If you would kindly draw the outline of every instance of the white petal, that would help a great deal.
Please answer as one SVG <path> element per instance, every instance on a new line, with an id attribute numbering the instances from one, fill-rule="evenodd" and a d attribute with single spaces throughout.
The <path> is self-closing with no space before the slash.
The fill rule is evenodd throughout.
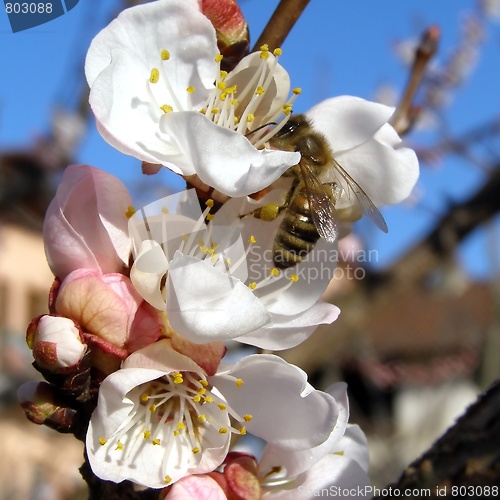
<path id="1" fill-rule="evenodd" d="M 160 122 L 160 129 L 175 145 L 180 154 L 173 158 L 158 150 L 153 153 L 169 168 L 177 166 L 185 176 L 196 172 L 203 182 L 232 197 L 244 196 L 258 191 L 270 185 L 290 167 L 298 163 L 301 154 L 293 152 L 258 150 L 241 134 L 216 125 L 200 113 L 183 112 L 164 114 Z"/>
<path id="2" fill-rule="evenodd" d="M 258 106 L 253 113 L 255 117 L 253 125 L 258 126 L 266 124 L 279 112 L 281 115 L 283 104 L 287 101 L 290 91 L 290 79 L 288 73 L 281 65 L 277 64 L 274 55 L 270 54 L 268 58 L 264 60 L 260 58 L 260 52 L 253 52 L 242 59 L 234 69 L 229 74 L 225 80 L 228 87 L 236 85 L 238 90 L 238 94 L 239 105 L 237 110 L 237 114 L 242 114 L 238 111 L 246 108 L 250 100 L 253 96 L 257 84 L 254 77 L 261 72 L 262 63 L 266 65 L 265 79 L 268 76 L 272 68 L 273 76 L 269 86 L 264 93 L 259 97 Z M 253 87 L 248 84 L 253 81 Z M 245 90 L 249 90 L 248 94 Z"/>
<path id="3" fill-rule="evenodd" d="M 267 470 L 277 464 L 279 464 L 285 468 L 288 475 L 293 477 L 304 472 L 312 467 L 324 457 L 329 454 L 339 451 L 339 447 L 345 433 L 349 416 L 348 400 L 347 395 L 347 387 L 345 383 L 337 383 L 332 386 L 325 392 L 333 396 L 337 406 L 337 419 L 330 429 L 330 434 L 326 440 L 316 446 L 312 446 L 304 450 L 295 450 L 292 454 L 287 448 L 275 443 L 268 443 L 264 450 L 260 463 L 263 470 Z"/>
<path id="4" fill-rule="evenodd" d="M 165 310 L 165 299 L 162 294 L 161 287 L 163 278 L 168 268 L 168 262 L 161 246 L 155 241 L 150 240 L 142 242 L 138 254 L 131 269 L 130 278 L 135 288 L 144 299 L 154 307 L 159 310 Z"/>
<path id="5" fill-rule="evenodd" d="M 245 285 L 228 274 L 216 270 L 210 263 L 176 252 L 169 268 L 167 283 L 167 315 L 172 328 L 189 340 L 196 343 L 200 343 L 218 340 L 225 340 L 243 335 L 266 324 L 270 319 L 270 315 L 262 304 Z"/>
<path id="6" fill-rule="evenodd" d="M 349 424 L 344 435 L 339 442 L 338 452 L 342 453 L 346 457 L 351 459 L 357 462 L 365 472 L 368 472 L 369 464 L 368 442 L 366 436 L 358 425 Z"/>
<path id="7" fill-rule="evenodd" d="M 334 305 L 322 302 L 318 302 L 306 311 L 298 314 L 283 315 L 271 314 L 271 324 L 256 331 L 237 339 L 240 342 L 252 345 L 263 349 L 274 350 L 280 350 L 295 347 L 308 338 L 320 324 L 329 324 L 336 320 L 340 313 L 340 309 Z"/>
<path id="8" fill-rule="evenodd" d="M 327 455 L 317 464 L 306 472 L 295 478 L 294 483 L 295 488 L 290 490 L 271 490 L 262 497 L 266 499 L 287 500 L 295 500 L 299 491 L 301 492 L 301 497 L 305 499 L 312 499 L 317 498 L 318 492 L 324 491 L 328 491 L 334 496 L 352 499 L 367 499 L 372 497 L 371 483 L 368 476 L 355 461 L 338 455 Z"/>
<path id="9" fill-rule="evenodd" d="M 340 96 L 325 100 L 309 110 L 306 115 L 312 122 L 313 126 L 327 138 L 335 154 L 342 151 L 355 147 L 369 140 L 383 125 L 387 123 L 394 111 L 392 107 L 351 96 Z"/>
<path id="10" fill-rule="evenodd" d="M 215 56 L 218 52 L 214 29 L 208 19 L 199 12 L 198 3 L 194 0 L 169 0 L 149 3 L 125 10 L 111 23 L 94 38 L 86 58 L 86 76 L 91 87 L 90 102 L 97 119 L 98 129 L 108 142 L 121 151 L 146 161 L 160 163 L 150 151 L 157 149 L 164 143 L 163 149 L 169 151 L 168 138 L 161 138 L 157 126 L 162 113 L 160 106 L 167 104 L 178 110 L 199 109 L 205 101 L 218 73 L 218 65 L 215 61 Z M 153 85 L 148 82 L 152 68 L 160 69 L 159 82 Z M 167 61 L 162 61 L 160 55 L 162 49 L 167 49 L 172 57 Z M 185 92 L 190 85 L 197 90 L 192 95 Z"/>
<path id="11" fill-rule="evenodd" d="M 297 367 L 289 364 L 277 356 L 260 354 L 248 356 L 231 368 L 227 373 L 244 381 L 243 386 L 237 387 L 234 382 L 223 376 L 212 376 L 210 381 L 224 396 L 233 409 L 241 415 L 250 414 L 254 417 L 247 425 L 248 432 L 288 450 L 303 450 L 317 446 L 327 440 L 338 418 L 339 407 L 334 398 L 325 393 L 313 390 L 307 383 L 307 375 Z"/>
<path id="12" fill-rule="evenodd" d="M 398 203 L 409 196 L 418 178 L 419 172 L 418 160 L 414 151 L 408 148 L 396 148 L 373 139 L 360 146 L 337 156 L 336 159 L 365 192 L 375 205 L 379 206 Z M 385 138 L 392 127 L 383 129 Z M 342 203 L 338 206 L 342 208 Z"/>

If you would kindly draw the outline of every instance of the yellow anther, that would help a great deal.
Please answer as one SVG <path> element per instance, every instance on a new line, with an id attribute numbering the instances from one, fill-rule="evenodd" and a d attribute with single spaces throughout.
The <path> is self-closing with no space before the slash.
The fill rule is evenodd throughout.
<path id="1" fill-rule="evenodd" d="M 284 104 L 282 110 L 283 108 L 283 112 L 286 116 L 290 115 L 293 109 L 293 106 L 290 104 Z"/>
<path id="2" fill-rule="evenodd" d="M 228 429 L 224 427 L 220 428 L 218 432 L 221 434 L 226 434 L 228 431 Z"/>
<path id="3" fill-rule="evenodd" d="M 166 114 L 173 112 L 173 107 L 171 105 L 165 104 L 161 106 L 160 109 Z"/>
<path id="4" fill-rule="evenodd" d="M 153 84 L 157 83 L 159 80 L 159 71 L 157 68 L 153 68 L 151 71 L 149 81 Z"/>
<path id="5" fill-rule="evenodd" d="M 196 447 L 192 449 L 192 453 L 195 454 L 199 453 L 200 452 L 200 448 Z"/>
<path id="6" fill-rule="evenodd" d="M 247 430 L 245 426 L 243 426 L 239 429 L 240 435 L 245 435 L 247 434 Z"/>
<path id="7" fill-rule="evenodd" d="M 268 44 L 263 44 L 260 48 L 261 51 L 269 51 L 269 47 Z"/>
<path id="8" fill-rule="evenodd" d="M 227 94 L 225 91 L 223 92 L 219 95 L 219 100 L 223 102 L 227 99 Z"/>
<path id="9" fill-rule="evenodd" d="M 279 270 L 277 268 L 273 268 L 270 270 L 270 274 L 273 276 L 278 276 L 279 274 Z"/>
<path id="10" fill-rule="evenodd" d="M 198 389 L 197 388 L 197 393 L 201 395 L 204 395 L 206 392 L 206 388 L 202 387 Z"/>
<path id="11" fill-rule="evenodd" d="M 282 50 L 281 48 L 278 48 L 274 49 L 273 53 L 275 56 L 279 56 L 282 55 Z"/>
<path id="12" fill-rule="evenodd" d="M 247 414 L 243 416 L 243 419 L 246 421 L 244 422 L 248 422 L 252 421 L 253 417 L 252 415 L 248 414 Z"/>
<path id="13" fill-rule="evenodd" d="M 184 381 L 182 376 L 175 376 L 173 380 L 174 384 L 182 384 Z"/>
<path id="14" fill-rule="evenodd" d="M 212 221 L 214 219 L 214 215 L 212 214 L 207 214 L 206 219 L 208 221 Z"/>
<path id="15" fill-rule="evenodd" d="M 269 55 L 269 51 L 267 50 L 263 51 L 261 51 L 260 56 L 261 59 L 268 59 Z"/>
<path id="16" fill-rule="evenodd" d="M 205 415 L 201 414 L 199 416 L 198 414 L 197 420 L 201 423 L 205 422 L 206 420 L 206 419 Z"/>
<path id="17" fill-rule="evenodd" d="M 157 405 L 153 404 L 151 406 L 150 404 L 149 411 L 152 413 L 156 411 L 156 406 Z"/>
<path id="18" fill-rule="evenodd" d="M 340 451 L 332 453 L 339 456 L 344 456 L 345 452 L 344 454 L 344 451 Z"/>
<path id="19" fill-rule="evenodd" d="M 196 394 L 193 398 L 193 400 L 195 403 L 199 403 L 201 400 L 201 396 L 197 394 L 197 396 Z"/>
<path id="20" fill-rule="evenodd" d="M 220 73 L 220 79 L 223 80 L 227 77 L 228 73 L 227 71 L 221 70 Z"/>
<path id="21" fill-rule="evenodd" d="M 151 434 L 150 430 L 146 430 L 145 432 L 144 430 L 143 436 L 144 434 L 144 439 L 146 439 L 146 440 L 151 438 Z"/>
<path id="22" fill-rule="evenodd" d="M 239 388 L 239 387 L 243 386 L 244 382 L 241 378 L 237 378 L 235 382 L 237 387 Z"/>
<path id="23" fill-rule="evenodd" d="M 295 95 L 299 95 L 301 93 L 302 89 L 300 88 L 296 88 L 292 89 L 292 91 Z"/>
<path id="24" fill-rule="evenodd" d="M 102 437 L 100 437 L 99 440 L 100 445 L 102 446 L 106 444 L 108 440 L 106 438 Z"/>
<path id="25" fill-rule="evenodd" d="M 235 107 L 239 105 L 239 101 L 238 99 L 234 99 L 231 101 L 231 105 Z"/>
<path id="26" fill-rule="evenodd" d="M 258 86 L 255 92 L 256 95 L 262 95 L 265 91 L 264 87 L 260 86 Z"/>
<path id="27" fill-rule="evenodd" d="M 233 121 L 235 125 L 239 124 L 240 120 L 240 118 L 236 116 L 233 119 Z"/>
<path id="28" fill-rule="evenodd" d="M 158 438 L 156 438 L 152 440 L 152 444 L 155 445 L 160 445 L 160 439 Z"/>
<path id="29" fill-rule="evenodd" d="M 166 207 L 162 207 L 161 210 L 162 214 L 167 215 L 169 214 L 169 209 Z"/>
<path id="30" fill-rule="evenodd" d="M 205 205 L 210 208 L 212 208 L 214 205 L 214 200 L 212 199 L 208 199 L 207 201 L 206 199 Z M 200 383 L 202 383 L 201 380 Z"/>
<path id="31" fill-rule="evenodd" d="M 164 482 L 167 484 L 169 484 L 172 480 L 170 476 L 166 475 L 164 478 Z"/>
<path id="32" fill-rule="evenodd" d="M 219 113 L 219 109 L 217 107 L 213 107 L 215 108 L 212 108 L 211 113 L 213 114 L 217 114 Z"/>
<path id="33" fill-rule="evenodd" d="M 115 449 L 119 451 L 122 451 L 124 448 L 123 442 L 119 441 L 118 440 L 117 445 Z"/>
<path id="34" fill-rule="evenodd" d="M 168 50 L 164 49 L 163 49 L 160 54 L 162 60 L 165 60 L 163 61 L 170 59 L 170 52 Z"/>
<path id="35" fill-rule="evenodd" d="M 217 405 L 220 410 L 223 411 L 227 409 L 225 408 L 227 408 L 225 404 L 221 403 L 220 403 Z"/>
<path id="36" fill-rule="evenodd" d="M 215 57 L 215 62 L 219 63 L 220 62 L 222 61 L 223 57 L 221 54 L 217 54 Z"/>
<path id="37" fill-rule="evenodd" d="M 211 403 L 213 402 L 213 398 L 211 396 L 207 396 L 204 398 L 204 402 L 207 403 Z"/>
<path id="38" fill-rule="evenodd" d="M 190 86 L 186 88 L 186 91 L 190 94 L 194 93 L 195 92 L 195 88 L 194 86 Z"/>
<path id="39" fill-rule="evenodd" d="M 227 86 L 225 82 L 221 81 L 220 80 L 217 84 L 217 88 L 220 90 L 222 90 L 226 89 L 226 85 Z"/>
<path id="40" fill-rule="evenodd" d="M 180 433 L 180 431 L 176 429 L 174 431 L 173 429 L 173 434 L 174 436 L 178 436 Z"/>
<path id="41" fill-rule="evenodd" d="M 132 206 L 128 206 L 126 212 L 125 211 L 125 215 L 129 220 L 136 212 L 135 208 Z"/>
<path id="42" fill-rule="evenodd" d="M 254 114 L 250 113 L 248 114 L 246 119 L 248 123 L 249 123 L 253 122 L 255 118 Z"/>
<path id="43" fill-rule="evenodd" d="M 228 268 L 231 264 L 231 260 L 229 257 L 225 259 L 225 263 Z"/>
<path id="44" fill-rule="evenodd" d="M 299 278 L 299 276 L 295 274 L 293 274 L 290 276 L 290 280 L 293 282 L 298 282 Z"/>
<path id="45" fill-rule="evenodd" d="M 252 282 L 248 284 L 248 286 L 251 290 L 255 290 L 257 286 L 257 283 L 256 282 Z"/>
<path id="46" fill-rule="evenodd" d="M 184 430 L 185 428 L 185 424 L 182 422 L 178 422 L 177 424 L 177 428 L 180 430 Z"/>
<path id="47" fill-rule="evenodd" d="M 256 239 L 254 235 L 251 235 L 248 240 L 248 242 L 252 244 L 256 243 Z"/>

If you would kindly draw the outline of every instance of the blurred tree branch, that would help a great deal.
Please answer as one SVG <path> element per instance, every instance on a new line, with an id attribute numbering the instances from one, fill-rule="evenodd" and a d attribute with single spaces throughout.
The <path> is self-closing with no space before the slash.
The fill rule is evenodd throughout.
<path id="1" fill-rule="evenodd" d="M 485 486 L 500 486 L 500 381 L 491 386 L 443 436 L 435 442 L 433 446 L 418 459 L 408 466 L 398 481 L 388 486 L 400 493 L 393 495 L 409 498 L 421 498 L 422 495 L 408 497 L 403 490 L 430 488 L 432 497 L 437 497 L 436 489 L 447 493 L 438 496 L 453 498 L 459 496 L 472 498 L 489 496 L 484 489 Z M 466 495 L 462 492 L 453 494 L 452 486 L 467 486 Z M 470 490 L 469 487 L 484 487 L 478 495 L 479 490 Z"/>

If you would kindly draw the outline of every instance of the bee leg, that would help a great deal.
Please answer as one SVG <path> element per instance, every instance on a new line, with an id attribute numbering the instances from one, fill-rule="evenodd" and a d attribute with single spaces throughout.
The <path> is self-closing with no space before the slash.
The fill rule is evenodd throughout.
<path id="1" fill-rule="evenodd" d="M 266 221 L 272 221 L 276 219 L 287 207 L 288 203 L 281 205 L 274 203 L 269 203 L 265 205 L 245 214 L 240 215 L 240 219 L 247 216 L 252 216 L 259 219 Z"/>

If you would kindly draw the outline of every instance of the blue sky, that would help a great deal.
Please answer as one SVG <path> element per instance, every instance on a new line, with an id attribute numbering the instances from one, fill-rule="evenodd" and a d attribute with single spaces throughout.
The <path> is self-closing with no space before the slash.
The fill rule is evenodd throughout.
<path id="1" fill-rule="evenodd" d="M 442 39 L 438 60 L 445 59 L 459 39 L 460 28 L 465 12 L 475 10 L 474 0 L 355 0 L 348 2 L 336 2 L 332 0 L 312 0 L 283 46 L 284 54 L 280 62 L 290 73 L 293 86 L 300 86 L 304 90 L 293 109 L 300 113 L 326 97 L 349 94 L 373 100 L 379 87 L 388 83 L 398 90 L 402 88 L 406 80 L 406 70 L 393 51 L 394 42 L 417 36 L 428 26 L 435 23 L 441 27 Z M 0 148 L 22 147 L 47 130 L 54 105 L 69 108 L 75 105 L 84 88 L 83 61 L 91 39 L 115 13 L 118 5 L 117 1 L 80 0 L 79 4 L 67 14 L 47 24 L 16 34 L 11 32 L 5 12 L 0 13 Z M 469 196 L 479 187 L 483 178 L 480 170 L 455 157 L 438 166 L 423 165 L 418 190 L 422 196 L 419 205 L 387 208 L 383 212 L 389 226 L 389 235 L 380 234 L 364 223 L 360 229 L 371 245 L 378 250 L 381 265 L 386 265 L 425 233 L 450 202 Z M 498 64 L 500 48 L 500 32 L 497 24 L 489 21 L 479 60 L 467 84 L 454 93 L 452 103 L 444 112 L 450 132 L 460 134 L 499 114 L 500 109 Z M 103 141 L 92 126 L 77 152 L 77 162 L 92 164 L 118 175 L 130 188 L 139 181 L 139 162 L 115 151 Z M 487 276 L 490 270 L 484 232 L 479 231 L 462 246 L 460 258 L 468 272 L 481 277 Z M 277 4 L 277 0 L 240 0 L 250 26 L 252 38 L 256 39 Z M 432 134 L 415 132 L 406 137 L 407 142 L 421 145 L 432 139 Z M 169 184 L 173 179 L 164 172 L 159 179 Z"/>

